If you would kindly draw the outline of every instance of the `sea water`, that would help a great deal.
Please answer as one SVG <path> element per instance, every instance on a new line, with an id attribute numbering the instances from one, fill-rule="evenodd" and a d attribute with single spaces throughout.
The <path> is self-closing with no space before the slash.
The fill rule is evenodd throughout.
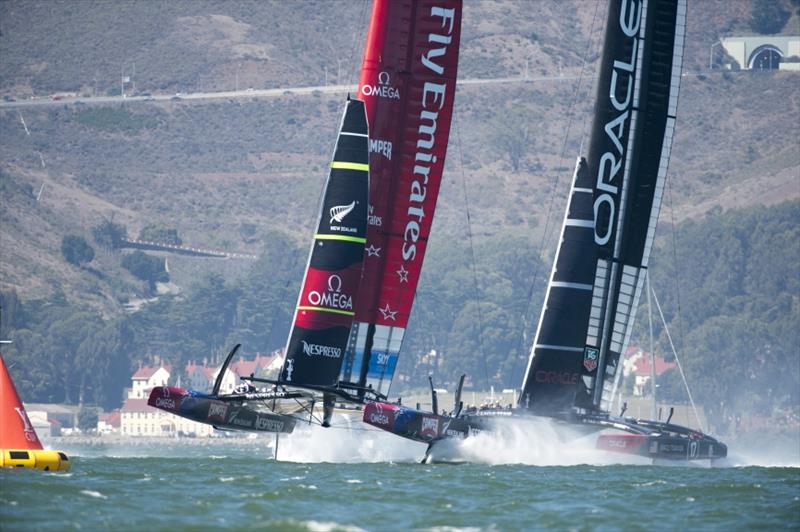
<path id="1" fill-rule="evenodd" d="M 55 444 L 72 455 L 72 472 L 64 474 L 25 470 L 0 470 L 0 529 L 5 530 L 310 530 L 508 530 L 563 529 L 567 530 L 800 529 L 800 469 L 796 465 L 763 467 L 729 461 L 714 467 L 692 465 L 654 466 L 645 460 L 595 451 L 588 445 L 556 443 L 518 443 L 517 448 L 480 438 L 465 441 L 460 453 L 472 462 L 419 464 L 426 447 L 375 431 L 339 431 L 316 428 L 279 439 L 278 460 L 273 459 L 275 439 L 263 437 L 250 440 L 102 440 L 71 445 L 66 438 Z"/>

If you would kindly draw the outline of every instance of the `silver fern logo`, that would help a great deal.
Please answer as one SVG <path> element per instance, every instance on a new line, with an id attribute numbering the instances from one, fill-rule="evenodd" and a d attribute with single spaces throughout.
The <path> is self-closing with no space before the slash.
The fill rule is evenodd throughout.
<path id="1" fill-rule="evenodd" d="M 331 224 L 335 221 L 337 223 L 342 223 L 343 219 L 355 208 L 356 202 L 354 200 L 351 204 L 347 205 L 335 206 L 330 209 L 330 216 L 331 218 L 329 223 Z"/>

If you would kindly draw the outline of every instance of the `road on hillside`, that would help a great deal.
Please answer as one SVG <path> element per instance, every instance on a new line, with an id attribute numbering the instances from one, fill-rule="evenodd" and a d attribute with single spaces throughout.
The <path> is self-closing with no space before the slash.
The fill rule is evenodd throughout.
<path id="1" fill-rule="evenodd" d="M 20 108 L 42 106 L 55 106 L 69 104 L 79 104 L 92 105 L 128 102 L 150 102 L 157 101 L 190 102 L 196 100 L 278 97 L 284 95 L 311 95 L 317 93 L 338 93 L 345 94 L 356 90 L 356 85 L 328 85 L 324 86 L 294 87 L 269 89 L 250 89 L 235 91 L 205 92 L 127 96 L 64 97 L 57 96 L 49 97 L 35 97 L 31 99 L 15 101 L 0 101 L 0 109 L 7 108 Z M 491 78 L 483 79 L 464 79 L 457 82 L 458 86 L 547 82 L 558 82 L 579 79 L 574 75 L 552 76 Z"/>

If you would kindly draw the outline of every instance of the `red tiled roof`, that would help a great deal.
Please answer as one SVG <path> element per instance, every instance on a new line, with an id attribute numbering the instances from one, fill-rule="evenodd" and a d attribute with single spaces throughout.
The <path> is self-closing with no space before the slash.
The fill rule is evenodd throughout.
<path id="1" fill-rule="evenodd" d="M 150 412 L 155 409 L 147 404 L 147 399 L 131 398 L 127 398 L 120 410 L 121 413 L 138 412 Z"/>
<path id="2" fill-rule="evenodd" d="M 109 425 L 116 427 L 120 427 L 121 413 L 119 410 L 114 410 L 108 413 L 104 413 L 99 416 L 99 420 L 104 422 Z"/>
<path id="3" fill-rule="evenodd" d="M 134 375 L 133 375 L 132 379 L 137 380 L 146 380 L 150 378 L 162 367 L 170 373 L 171 367 L 168 365 L 163 365 L 158 367 L 144 366 L 138 369 Z"/>
<path id="4" fill-rule="evenodd" d="M 649 376 L 651 373 L 651 358 L 649 353 L 642 352 L 642 355 L 635 361 L 633 373 L 642 376 Z M 676 367 L 676 363 L 672 362 L 668 362 L 662 357 L 656 355 L 655 362 L 655 372 L 657 376 L 662 374 L 669 369 Z"/>

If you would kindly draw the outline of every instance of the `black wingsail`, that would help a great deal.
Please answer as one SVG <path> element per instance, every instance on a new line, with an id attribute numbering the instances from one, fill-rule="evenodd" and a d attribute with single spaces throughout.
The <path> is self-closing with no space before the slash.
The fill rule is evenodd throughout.
<path id="1" fill-rule="evenodd" d="M 618 362 L 627 345 L 643 284 L 661 203 L 675 121 L 685 29 L 686 0 L 613 0 L 609 9 L 588 157 L 578 160 L 558 248 L 519 403 L 540 415 L 562 416 L 575 410 L 592 411 L 606 410 L 618 375 Z"/>
<path id="2" fill-rule="evenodd" d="M 281 382 L 294 387 L 330 387 L 336 385 L 353 321 L 357 292 L 362 273 L 367 223 L 369 177 L 368 128 L 364 102 L 357 100 L 348 100 L 322 201 L 321 211 L 298 302 L 288 343 L 286 359 L 280 377 Z"/>

